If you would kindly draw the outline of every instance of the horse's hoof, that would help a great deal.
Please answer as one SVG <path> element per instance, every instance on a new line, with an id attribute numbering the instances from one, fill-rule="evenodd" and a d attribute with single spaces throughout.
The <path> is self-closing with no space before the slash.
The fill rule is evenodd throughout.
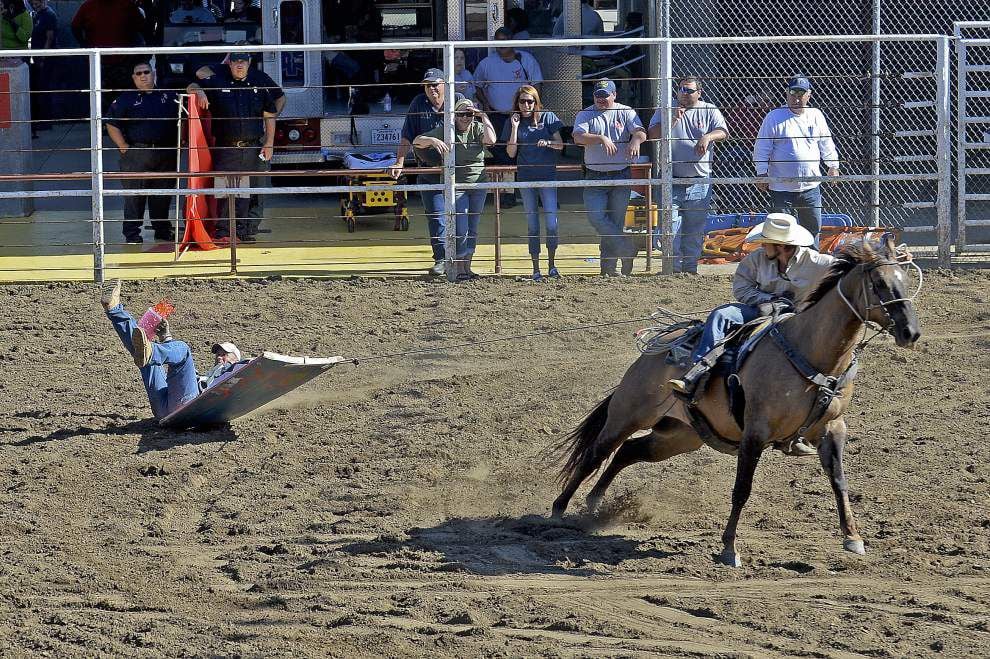
<path id="1" fill-rule="evenodd" d="M 586 505 L 588 513 L 593 515 L 597 513 L 601 503 L 602 499 L 601 497 L 594 497 L 590 496 L 586 498 Z"/>
<path id="2" fill-rule="evenodd" d="M 843 548 L 847 551 L 860 555 L 865 555 L 866 551 L 863 539 L 852 540 L 854 539 L 845 539 L 843 543 Z"/>
<path id="3" fill-rule="evenodd" d="M 724 549 L 718 557 L 718 562 L 729 567 L 738 568 L 742 567 L 742 564 L 738 554 L 732 550 Z"/>

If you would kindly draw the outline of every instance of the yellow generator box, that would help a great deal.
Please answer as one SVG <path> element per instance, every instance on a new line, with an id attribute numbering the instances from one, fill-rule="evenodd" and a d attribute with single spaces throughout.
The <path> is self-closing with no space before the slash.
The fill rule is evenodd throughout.
<path id="1" fill-rule="evenodd" d="M 649 234 L 651 228 L 657 227 L 659 223 L 658 206 L 651 204 L 648 217 L 645 205 L 630 204 L 627 208 L 624 223 L 623 233 L 644 234 Z"/>

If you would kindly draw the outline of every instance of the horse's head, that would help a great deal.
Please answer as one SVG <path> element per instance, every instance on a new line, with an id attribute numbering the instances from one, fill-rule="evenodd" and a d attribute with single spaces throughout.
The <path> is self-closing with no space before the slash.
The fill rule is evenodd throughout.
<path id="1" fill-rule="evenodd" d="M 907 252 L 898 252 L 892 234 L 887 233 L 879 244 L 864 242 L 862 246 L 849 254 L 859 262 L 838 284 L 838 290 L 848 306 L 860 320 L 872 322 L 892 335 L 899 347 L 911 348 L 921 336 L 919 320 L 912 301 L 921 288 L 921 271 L 913 262 Z M 918 274 L 917 286 L 912 292 L 906 266 L 914 267 Z"/>

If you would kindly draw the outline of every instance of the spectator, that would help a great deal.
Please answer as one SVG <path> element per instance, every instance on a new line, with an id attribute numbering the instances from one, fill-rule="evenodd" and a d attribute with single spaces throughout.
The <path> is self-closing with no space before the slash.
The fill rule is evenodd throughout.
<path id="1" fill-rule="evenodd" d="M 224 22 L 236 22 L 261 23 L 261 13 L 260 9 L 251 5 L 245 0 L 234 0 L 229 4 L 230 8 L 229 13 L 224 17 Z"/>
<path id="2" fill-rule="evenodd" d="M 701 79 L 689 75 L 678 82 L 677 105 L 673 113 L 670 135 L 674 178 L 697 178 L 693 184 L 674 184 L 671 203 L 673 232 L 673 272 L 697 274 L 697 261 L 702 252 L 707 215 L 711 205 L 711 186 L 708 180 L 711 176 L 713 144 L 728 137 L 727 125 L 720 111 L 715 105 L 699 100 L 703 89 Z M 664 108 L 658 108 L 650 120 L 648 135 L 651 140 L 661 139 Z"/>
<path id="3" fill-rule="evenodd" d="M 604 35 L 604 25 L 601 17 L 598 12 L 590 6 L 590 0 L 581 0 L 581 35 L 589 36 Z M 566 32 L 566 27 L 562 13 L 553 24 L 553 36 L 563 36 Z"/>
<path id="4" fill-rule="evenodd" d="M 111 104 L 108 113 L 107 132 L 121 154 L 121 172 L 177 172 L 176 148 L 179 101 L 177 93 L 173 91 L 156 89 L 156 74 L 148 62 L 140 62 L 133 67 L 134 91 L 125 92 Z M 141 234 L 146 204 L 156 240 L 174 241 L 175 237 L 169 214 L 171 196 L 141 196 L 124 196 L 124 212 L 123 233 L 126 243 L 139 244 L 144 241 Z M 131 178 L 121 181 L 125 189 L 139 189 L 174 187 L 175 179 L 150 178 L 146 179 Z"/>
<path id="5" fill-rule="evenodd" d="M 800 225 L 814 236 L 814 247 L 818 249 L 822 206 L 820 183 L 812 181 L 788 181 L 780 179 L 788 177 L 821 177 L 820 162 L 825 160 L 828 177 L 837 177 L 839 173 L 839 158 L 829 127 L 822 112 L 816 108 L 808 107 L 811 96 L 811 81 L 805 76 L 797 75 L 788 81 L 785 106 L 774 109 L 764 118 L 754 147 L 753 158 L 757 176 L 771 178 L 769 183 L 756 183 L 760 191 L 770 191 L 772 208 L 777 212 L 796 214 Z"/>
<path id="6" fill-rule="evenodd" d="M 127 47 L 140 45 L 145 21 L 134 0 L 84 0 L 71 21 L 71 30 L 79 45 L 85 48 Z M 101 86 L 104 91 L 103 97 L 104 107 L 108 106 L 117 93 L 130 89 L 133 64 L 125 55 L 107 55 L 102 58 Z"/>
<path id="7" fill-rule="evenodd" d="M 154 417 L 159 419 L 169 415 L 182 405 L 193 399 L 202 391 L 223 381 L 230 374 L 246 365 L 247 360 L 241 360 L 241 353 L 233 343 L 227 342 L 213 344 L 211 351 L 214 356 L 214 367 L 202 377 L 197 374 L 190 348 L 186 343 L 172 338 L 167 320 L 162 320 L 153 337 L 148 335 L 125 309 L 120 299 L 121 281 L 108 282 L 101 295 L 101 303 L 119 338 L 139 368 Z"/>
<path id="8" fill-rule="evenodd" d="M 647 139 L 646 131 L 635 111 L 627 106 L 616 102 L 616 88 L 613 81 L 604 78 L 594 84 L 594 104 L 580 111 L 576 117 L 572 135 L 575 143 L 584 147 L 585 180 L 607 181 L 631 179 L 630 165 L 639 158 L 641 143 Z M 632 239 L 623 232 L 625 216 L 631 194 L 631 188 L 625 185 L 617 186 L 584 187 L 584 198 L 589 220 L 600 236 L 601 272 L 602 276 L 625 276 L 631 274 L 637 249 Z M 621 273 L 616 271 L 617 259 L 622 259 Z"/>
<path id="9" fill-rule="evenodd" d="M 424 92 L 413 98 L 409 106 L 401 133 L 397 156 L 396 164 L 387 170 L 390 175 L 397 178 L 401 175 L 405 159 L 411 148 L 415 138 L 442 125 L 445 91 L 444 73 L 440 69 L 430 68 L 425 73 L 423 77 Z M 445 274 L 445 255 L 446 224 L 443 191 L 422 191 L 421 195 L 424 211 L 427 215 L 434 264 L 428 272 L 436 277 Z M 423 174 L 418 177 L 418 183 L 425 184 L 442 182 L 442 176 L 438 174 Z M 463 95 L 455 91 L 454 97 L 456 102 L 464 99 Z"/>
<path id="10" fill-rule="evenodd" d="M 180 6 L 169 15 L 169 22 L 173 24 L 214 24 L 217 22 L 216 17 L 212 12 L 201 4 L 197 4 L 194 0 L 180 0 Z"/>
<path id="11" fill-rule="evenodd" d="M 496 52 L 484 58 L 477 66 L 474 74 L 477 97 L 482 108 L 492 113 L 491 119 L 497 135 L 501 135 L 509 115 L 514 110 L 513 105 L 516 92 L 522 85 L 527 83 L 538 89 L 543 80 L 541 68 L 533 56 L 525 51 L 516 51 L 513 47 L 495 48 Z M 504 145 L 497 145 L 492 150 L 494 162 L 500 165 L 512 164 L 507 154 Z M 512 38 L 510 31 L 502 26 L 494 33 L 494 39 L 504 41 Z M 515 198 L 513 194 L 506 194 L 502 203 L 506 207 L 515 206 Z"/>
<path id="12" fill-rule="evenodd" d="M 475 98 L 475 93 L 474 76 L 466 67 L 464 50 L 457 49 L 454 54 L 455 82 L 456 80 L 455 89 L 459 92 L 466 98 L 474 102 Z"/>
<path id="13" fill-rule="evenodd" d="M 455 151 L 455 183 L 476 183 L 486 181 L 485 166 L 485 147 L 493 145 L 496 140 L 495 132 L 489 118 L 468 99 L 460 99 L 455 105 L 454 147 Z M 458 192 L 455 198 L 456 272 L 454 279 L 461 282 L 480 278 L 470 269 L 476 246 L 480 216 L 483 210 L 487 193 L 486 189 L 472 189 Z M 413 144 L 420 158 L 432 164 L 438 164 L 449 149 L 443 138 L 443 126 L 439 125 L 433 129 L 415 138 Z"/>
<path id="14" fill-rule="evenodd" d="M 508 157 L 517 159 L 517 169 L 516 181 L 557 181 L 556 167 L 563 144 L 560 132 L 563 124 L 554 113 L 543 109 L 538 91 L 533 86 L 523 85 L 516 93 L 513 113 L 504 128 L 500 140 L 506 143 Z M 536 282 L 542 279 L 539 263 L 541 231 L 539 205 L 542 204 L 546 227 L 546 240 L 548 255 L 548 276 L 555 278 L 561 276 L 555 265 L 555 253 L 558 246 L 558 212 L 557 189 L 553 187 L 520 189 L 527 221 L 528 243 L 533 265 L 533 278 Z"/>
<path id="15" fill-rule="evenodd" d="M 235 51 L 228 55 L 228 66 L 210 77 L 188 86 L 188 93 L 197 95 L 199 107 L 205 109 L 212 108 L 212 130 L 216 143 L 213 153 L 213 167 L 215 171 L 262 171 L 266 169 L 273 155 L 276 118 L 285 105 L 285 95 L 281 88 L 266 74 L 250 66 L 251 56 L 249 52 Z M 261 219 L 250 215 L 251 195 L 236 197 L 235 210 L 237 240 L 255 242 Z M 225 187 L 254 187 L 251 176 L 225 177 Z M 218 214 L 221 220 L 229 217 L 228 199 L 223 195 L 218 202 Z M 216 238 L 228 237 L 229 231 L 228 222 L 221 221 L 217 225 Z M 236 45 L 247 45 L 245 41 Z"/>
<path id="16" fill-rule="evenodd" d="M 27 50 L 32 32 L 32 19 L 21 0 L 2 0 L 0 23 L 0 47 L 5 50 Z"/>
<path id="17" fill-rule="evenodd" d="M 32 137 L 37 137 L 37 130 L 46 130 L 51 127 L 49 121 L 54 118 L 52 90 L 57 89 L 55 82 L 57 67 L 53 66 L 58 62 L 51 58 L 33 56 L 30 68 L 31 108 L 32 124 Z M 55 12 L 48 4 L 48 0 L 31 0 L 33 29 L 31 35 L 31 50 L 53 49 L 57 47 L 56 33 L 58 20 Z"/>
<path id="18" fill-rule="evenodd" d="M 510 32 L 512 39 L 520 40 L 525 39 L 531 39 L 529 30 L 528 32 L 529 22 L 528 15 L 524 9 L 517 7 L 513 7 L 508 10 L 505 15 L 505 26 Z"/>

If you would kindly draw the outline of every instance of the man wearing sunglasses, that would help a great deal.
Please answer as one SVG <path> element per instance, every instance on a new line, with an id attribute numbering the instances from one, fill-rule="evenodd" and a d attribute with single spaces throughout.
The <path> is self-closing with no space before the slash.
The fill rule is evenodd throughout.
<path id="1" fill-rule="evenodd" d="M 697 179 L 694 183 L 673 185 L 672 212 L 674 273 L 697 274 L 697 262 L 702 253 L 705 225 L 711 204 L 711 186 L 708 182 L 711 176 L 713 144 L 728 137 L 727 125 L 721 111 L 714 105 L 700 100 L 703 89 L 701 79 L 689 75 L 678 82 L 677 105 L 673 110 L 670 132 L 673 172 L 673 177 Z M 665 115 L 664 108 L 658 108 L 649 122 L 648 136 L 650 140 L 660 140 L 662 136 L 662 123 Z"/>
<path id="2" fill-rule="evenodd" d="M 815 239 L 813 247 L 818 248 L 821 223 L 822 200 L 819 182 L 792 180 L 796 177 L 821 177 L 820 162 L 826 162 L 828 177 L 839 176 L 839 157 L 823 112 L 808 106 L 812 96 L 812 83 L 806 76 L 798 75 L 788 80 L 785 106 L 771 110 L 764 119 L 754 146 L 753 159 L 757 176 L 770 178 L 769 183 L 757 183 L 758 190 L 770 192 L 772 211 L 795 214 L 800 225 L 812 233 Z"/>
<path id="3" fill-rule="evenodd" d="M 156 75 L 149 62 L 141 61 L 132 67 L 132 80 L 135 90 L 125 92 L 112 103 L 108 110 L 107 133 L 120 152 L 120 171 L 133 173 L 150 172 L 176 172 L 177 123 L 179 114 L 178 97 L 174 91 L 156 89 Z M 172 195 L 164 196 L 124 196 L 123 236 L 128 245 L 143 243 L 142 230 L 146 207 L 153 227 L 155 240 L 174 241 L 175 237 L 169 214 Z M 133 190 L 175 187 L 175 178 L 129 178 L 122 181 L 123 189 Z"/>
<path id="4" fill-rule="evenodd" d="M 445 78 L 443 70 L 430 68 L 424 74 L 422 81 L 424 91 L 411 100 L 402 128 L 395 166 L 386 169 L 390 175 L 397 178 L 401 175 L 405 159 L 412 148 L 413 141 L 418 137 L 442 125 L 445 99 Z M 438 191 L 422 191 L 420 195 L 427 217 L 434 264 L 429 270 L 430 275 L 440 276 L 445 274 L 445 257 L 446 223 L 443 190 Z M 442 174 L 422 174 L 417 177 L 418 184 L 442 183 Z M 455 91 L 454 98 L 455 104 L 464 98 L 463 94 Z"/>

